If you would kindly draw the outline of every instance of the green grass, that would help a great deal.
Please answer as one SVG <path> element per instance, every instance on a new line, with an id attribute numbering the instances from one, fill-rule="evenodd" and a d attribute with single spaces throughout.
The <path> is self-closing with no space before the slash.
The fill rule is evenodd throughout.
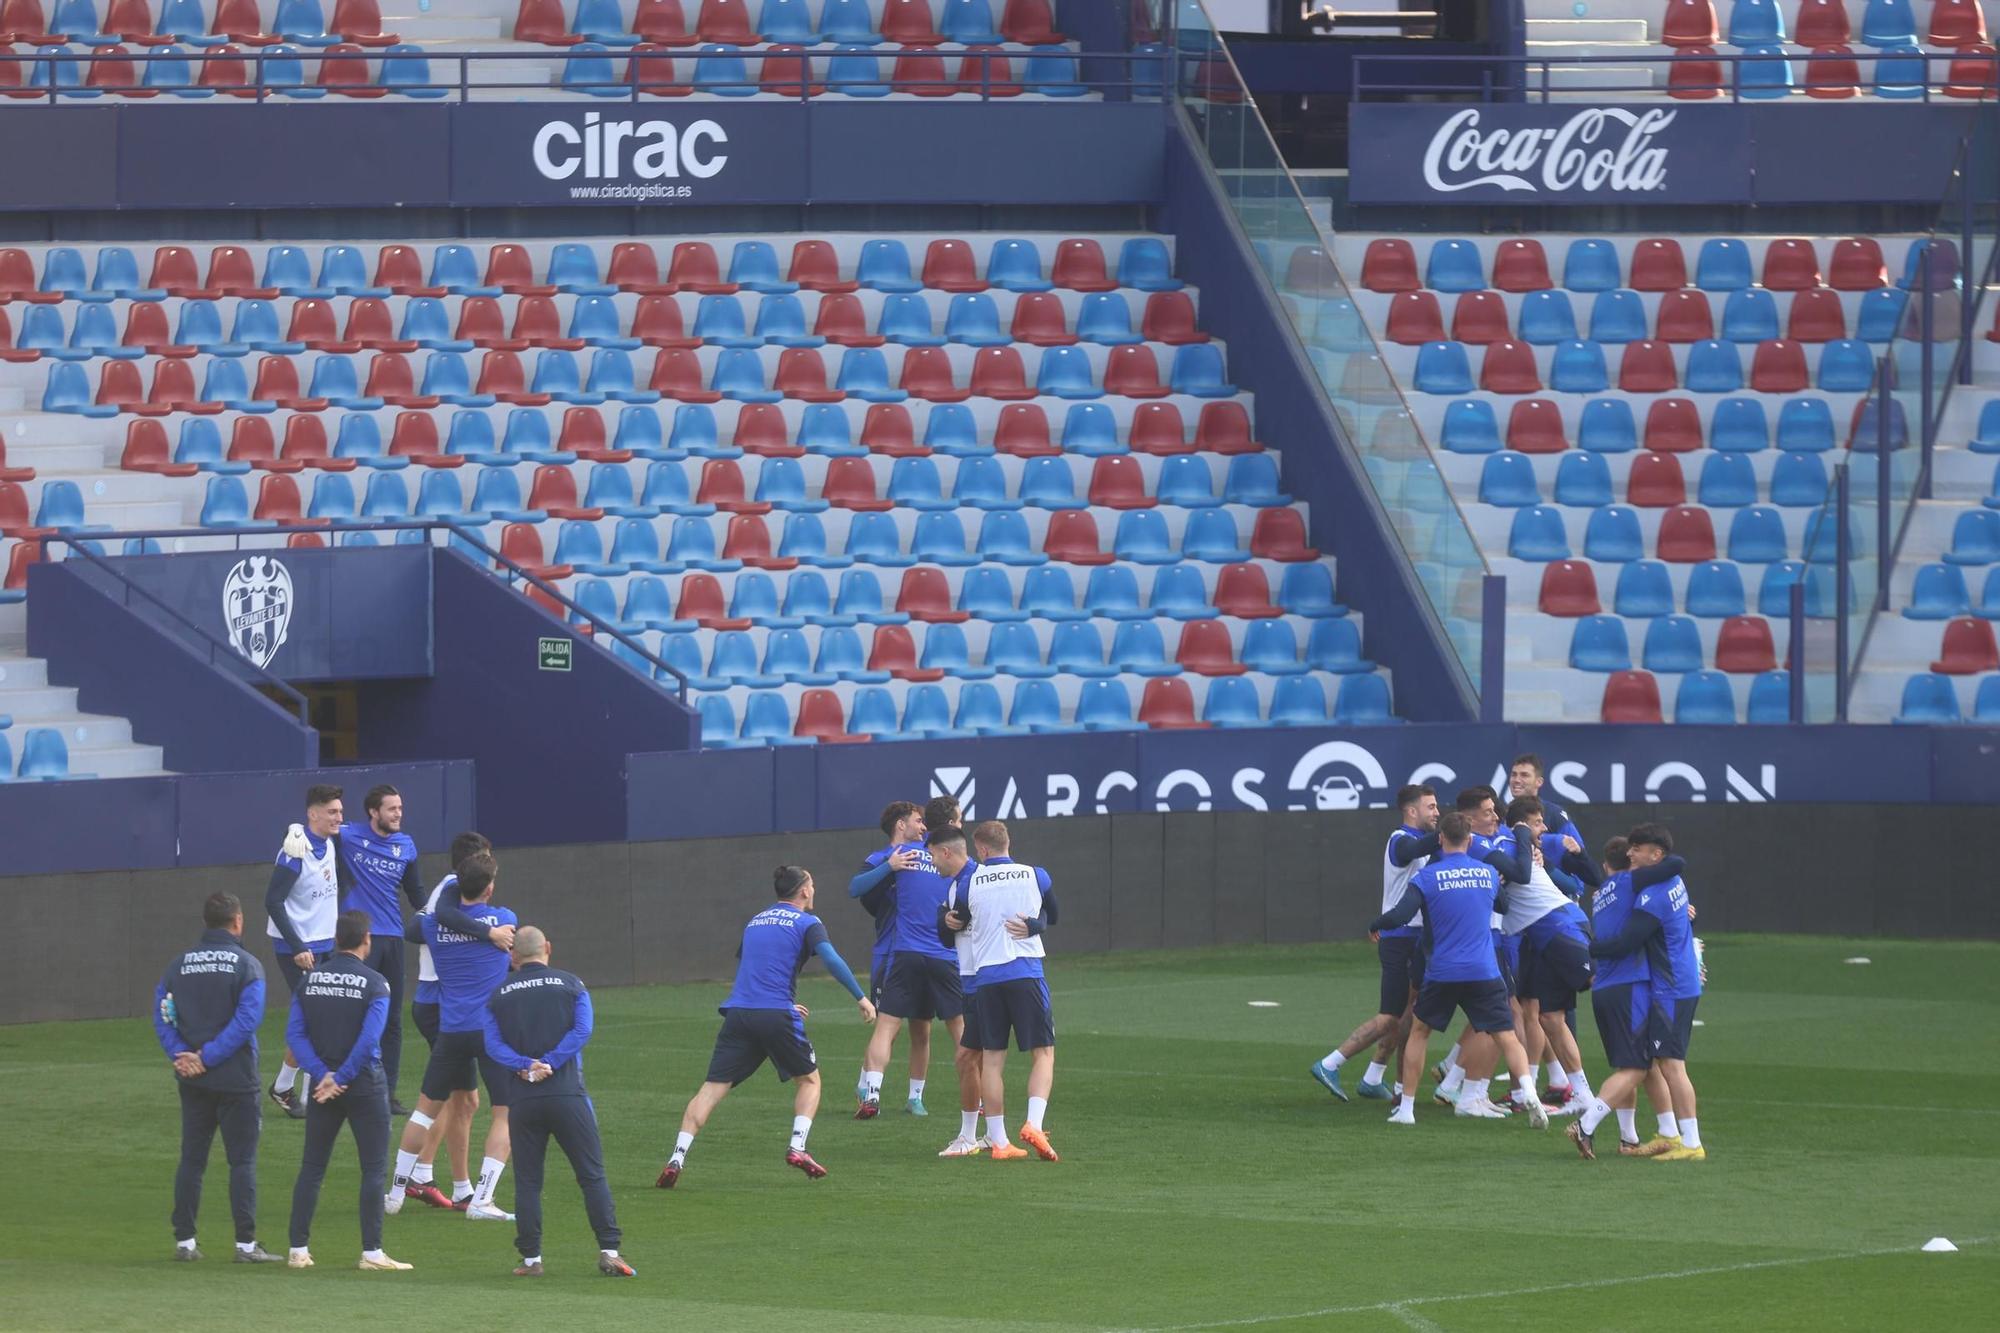
<path id="1" fill-rule="evenodd" d="M 1377 1103 L 1336 1104 L 1304 1070 L 1374 1006 L 1373 950 L 1347 945 L 1055 959 L 1051 972 L 1062 1042 L 1049 1128 L 1063 1163 L 937 1160 L 957 1122 L 941 1042 L 925 1121 L 892 1111 L 871 1124 L 847 1118 L 865 1029 L 817 968 L 802 990 L 829 1085 L 811 1147 L 833 1174 L 815 1183 L 782 1166 L 790 1097 L 766 1071 L 721 1106 L 671 1195 L 650 1187 L 714 1037 L 719 985 L 601 991 L 588 1065 L 636 1283 L 600 1279 L 576 1187 L 552 1154 L 543 1283 L 510 1280 L 512 1229 L 419 1209 L 388 1220 L 388 1251 L 417 1267 L 402 1276 L 354 1273 L 356 1162 L 344 1138 L 321 1200 L 311 1273 L 229 1266 L 225 1171 L 218 1144 L 203 1207 L 204 1266 L 171 1264 L 168 1213 L 178 1125 L 170 1076 L 143 1020 L 0 1028 L 0 1083 L 8 1141 L 0 1170 L 0 1327 L 27 1328 L 267 1327 L 311 1310 L 416 1326 L 753 1329 L 1145 1329 L 1249 1324 L 1274 1329 L 1928 1329 L 1987 1323 L 2000 1291 L 2000 946 L 1735 936 L 1711 942 L 1712 985 L 1692 1059 L 1709 1162 L 1578 1161 L 1565 1139 L 1517 1124 L 1458 1121 L 1425 1102 L 1414 1130 L 1390 1130 Z M 261 1157 L 261 1239 L 281 1249 L 302 1126 L 267 1115 Z M 1934 1234 L 1959 1242 L 1957 1256 L 1916 1252 Z M 884 1101 L 901 1108 L 900 1043 Z M 267 1076 L 279 1042 L 276 1020 L 263 1033 Z"/>

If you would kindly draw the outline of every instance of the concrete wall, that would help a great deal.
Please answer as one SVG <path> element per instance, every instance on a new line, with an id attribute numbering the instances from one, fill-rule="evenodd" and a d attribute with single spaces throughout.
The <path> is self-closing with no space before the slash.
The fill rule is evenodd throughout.
<path id="1" fill-rule="evenodd" d="M 1172 813 L 1023 821 L 1012 826 L 1018 856 L 1050 869 L 1064 908 L 1054 948 L 1063 953 L 1360 938 L 1380 902 L 1380 851 L 1392 818 L 1380 810 L 1345 813 Z M 1571 813 L 1595 844 L 1645 818 L 1667 822 L 1684 852 L 1703 930 L 2000 938 L 1999 886 L 1976 845 L 1991 808 L 1706 804 L 1576 806 Z M 597 987 L 728 978 L 743 921 L 770 897 L 770 872 L 781 861 L 806 865 L 820 882 L 818 908 L 843 954 L 858 971 L 866 968 L 873 923 L 846 898 L 846 881 L 881 837 L 871 829 L 767 837 L 505 848 L 497 900 L 549 932 L 562 963 Z M 172 953 L 198 936 L 200 898 L 222 887 L 249 903 L 246 935 L 268 960 L 260 900 L 269 870 L 256 866 L 13 877 L 0 882 L 16 935 L 10 967 L 0 970 L 0 1022 L 139 1016 L 149 1011 L 154 983 Z M 428 878 L 443 874 L 441 855 L 423 860 Z"/>

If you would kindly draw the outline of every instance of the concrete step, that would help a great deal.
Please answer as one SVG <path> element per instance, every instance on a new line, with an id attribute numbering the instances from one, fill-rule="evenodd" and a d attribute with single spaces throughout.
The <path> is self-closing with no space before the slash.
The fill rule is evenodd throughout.
<path id="1" fill-rule="evenodd" d="M 1650 94 L 1656 81 L 1656 72 L 1649 67 L 1634 65 L 1599 65 L 1575 66 L 1555 65 L 1548 70 L 1548 87 L 1559 90 L 1593 90 Z M 1530 73 L 1532 87 L 1540 87 L 1540 75 L 1538 71 Z"/>
<path id="2" fill-rule="evenodd" d="M 1526 24 L 1527 44 L 1531 52 L 1535 46 L 1542 43 L 1579 41 L 1649 43 L 1648 24 L 1642 19 L 1609 19 L 1553 18 L 1549 19 L 1529 19 Z"/>

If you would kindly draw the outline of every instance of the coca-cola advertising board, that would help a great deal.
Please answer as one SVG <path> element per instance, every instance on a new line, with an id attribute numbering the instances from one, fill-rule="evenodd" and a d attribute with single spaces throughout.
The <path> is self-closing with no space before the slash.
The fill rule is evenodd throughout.
<path id="1" fill-rule="evenodd" d="M 1467 203 L 1567 204 L 1572 203 L 1674 204 L 1746 202 L 1752 194 L 1754 144 L 1740 117 L 1726 107 L 1548 104 L 1462 104 L 1428 105 L 1361 103 L 1352 108 L 1349 196 L 1358 203 Z"/>

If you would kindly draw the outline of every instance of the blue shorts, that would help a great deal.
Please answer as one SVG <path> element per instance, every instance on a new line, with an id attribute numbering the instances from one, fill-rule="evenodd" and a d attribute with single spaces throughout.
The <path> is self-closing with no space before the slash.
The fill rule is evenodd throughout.
<path id="1" fill-rule="evenodd" d="M 878 1005 L 882 1013 L 904 1020 L 955 1019 L 963 1015 L 963 1000 L 956 957 L 948 960 L 900 950 L 893 957 Z"/>
<path id="2" fill-rule="evenodd" d="M 1423 987 L 1426 958 L 1418 936 L 1383 936 L 1377 941 L 1378 956 L 1381 966 L 1381 981 L 1378 1013 L 1400 1016 L 1409 1008 L 1412 995 Z"/>
<path id="3" fill-rule="evenodd" d="M 497 1108 L 509 1105 L 512 1088 L 519 1082 L 512 1071 L 486 1056 L 483 1033 L 476 1031 L 441 1032 L 434 1041 L 421 1085 L 422 1095 L 434 1101 L 447 1101 L 453 1092 L 476 1091 L 482 1080 L 486 1086 L 489 1104 Z"/>
<path id="4" fill-rule="evenodd" d="M 1511 998 L 1519 994 L 1518 986 L 1519 936 L 1500 935 L 1495 941 L 1495 958 L 1507 996 Z"/>
<path id="5" fill-rule="evenodd" d="M 1462 1009 L 1472 1029 L 1485 1034 L 1513 1030 L 1514 1022 L 1505 985 L 1500 978 L 1476 980 L 1440 980 L 1429 977 L 1419 992 L 1413 1010 L 1416 1019 L 1434 1030 L 1448 1028 L 1455 1012 Z"/>
<path id="6" fill-rule="evenodd" d="M 1598 986 L 1592 991 L 1593 1009 L 1609 1065 L 1615 1069 L 1647 1070 L 1652 1062 L 1647 1031 L 1652 1004 L 1650 981 Z"/>
<path id="7" fill-rule="evenodd" d="M 1522 970 L 1518 979 L 1520 998 L 1535 1000 L 1545 1014 L 1574 1010 L 1578 992 L 1591 989 L 1594 971 L 1587 942 L 1574 935 L 1563 933 L 1551 936 L 1539 946 L 1529 940 L 1523 950 Z"/>
<path id="8" fill-rule="evenodd" d="M 888 950 L 877 949 L 871 958 L 869 999 L 879 1008 L 881 1002 L 882 992 L 887 980 L 893 956 Z"/>
<path id="9" fill-rule="evenodd" d="M 1699 997 L 1676 999 L 1655 997 L 1652 1002 L 1648 1017 L 1647 1034 L 1653 1056 L 1657 1059 L 1686 1060 Z"/>
<path id="10" fill-rule="evenodd" d="M 961 990 L 964 1009 L 960 1045 L 963 1049 L 977 1051 L 985 1049 L 980 1035 L 983 1031 L 976 999 L 975 978 L 961 975 Z"/>
<path id="11" fill-rule="evenodd" d="M 1055 1034 L 1050 997 L 1045 977 L 1020 977 L 984 984 L 975 992 L 974 999 L 978 1012 L 977 1021 L 982 1050 L 1005 1050 L 1010 1029 L 1015 1036 L 1019 1051 L 1055 1046 Z"/>
<path id="12" fill-rule="evenodd" d="M 275 962 L 291 993 L 296 994 L 305 977 L 305 971 L 297 967 L 283 940 L 273 938 L 269 941 L 273 950 Z M 335 951 L 335 942 L 331 939 L 323 941 L 309 942 L 306 947 L 314 956 L 316 962 L 329 956 Z"/>
<path id="13" fill-rule="evenodd" d="M 735 1008 L 726 1013 L 713 1050 L 705 1081 L 737 1086 L 759 1070 L 767 1058 L 777 1070 L 781 1081 L 817 1072 L 816 1053 L 806 1035 L 802 1021 L 794 1010 Z"/>

